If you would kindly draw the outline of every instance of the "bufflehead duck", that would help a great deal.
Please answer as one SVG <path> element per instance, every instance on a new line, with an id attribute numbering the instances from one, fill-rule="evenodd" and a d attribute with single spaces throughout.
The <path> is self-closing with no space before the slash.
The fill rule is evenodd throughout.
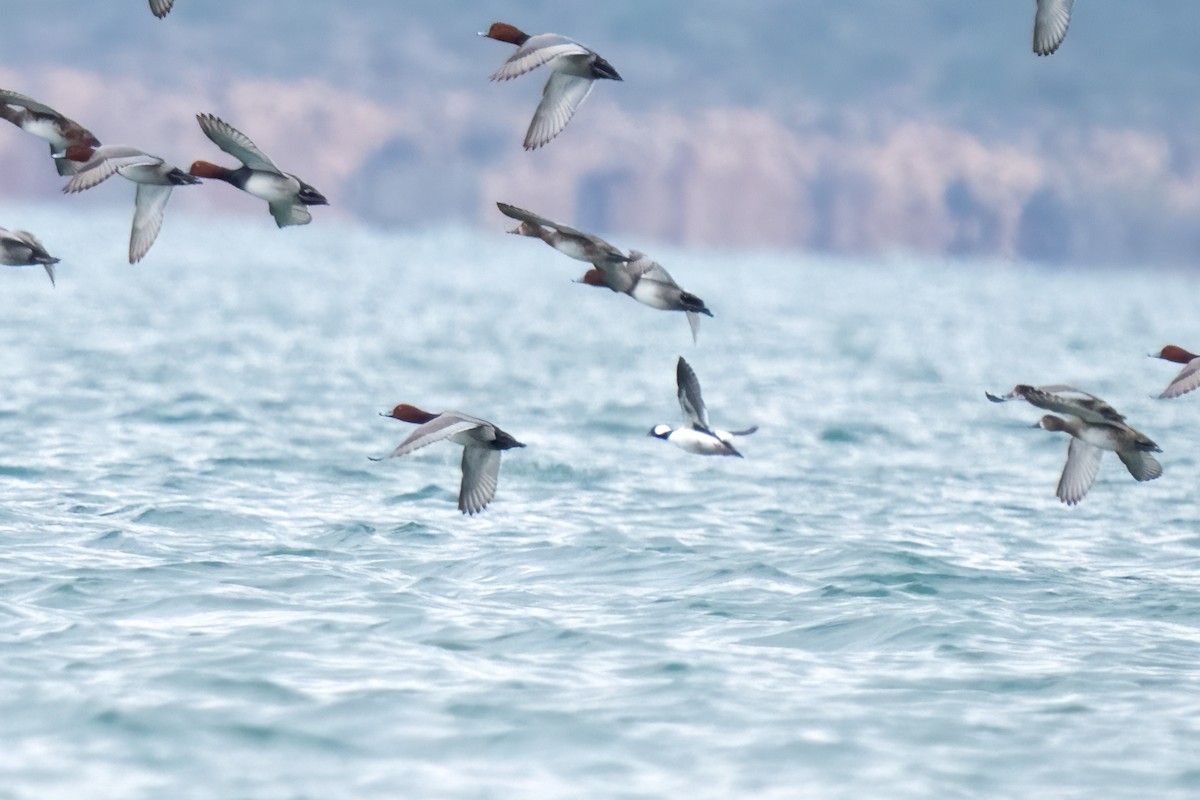
<path id="1" fill-rule="evenodd" d="M 711 427 L 698 380 L 693 370 L 683 357 L 679 357 L 677 364 L 677 395 L 686 423 L 684 427 L 673 429 L 669 425 L 660 424 L 651 429 L 648 435 L 663 439 L 688 452 L 703 455 L 743 456 L 732 444 L 732 436 L 747 436 L 758 430 L 757 425 L 744 430 L 729 432 Z"/>

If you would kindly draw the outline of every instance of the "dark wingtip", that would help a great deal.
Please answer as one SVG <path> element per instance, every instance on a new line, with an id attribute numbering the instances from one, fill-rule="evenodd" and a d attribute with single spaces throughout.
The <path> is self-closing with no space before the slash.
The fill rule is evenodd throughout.
<path id="1" fill-rule="evenodd" d="M 985 397 L 992 402 L 997 403 L 1001 403 L 1006 402 L 1006 398 L 995 395 L 989 392 L 985 391 Z"/>
<path id="2" fill-rule="evenodd" d="M 607 79 L 618 81 L 624 80 L 611 64 L 602 58 L 597 57 L 592 67 L 592 74 L 594 78 Z"/>

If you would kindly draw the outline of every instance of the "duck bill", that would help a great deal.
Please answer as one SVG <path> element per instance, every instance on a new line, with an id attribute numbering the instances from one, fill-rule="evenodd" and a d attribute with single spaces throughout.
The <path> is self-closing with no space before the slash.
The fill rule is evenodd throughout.
<path id="1" fill-rule="evenodd" d="M 608 79 L 618 81 L 623 81 L 623 79 L 617 71 L 605 60 L 598 57 L 592 67 L 593 76 L 597 78 Z"/>

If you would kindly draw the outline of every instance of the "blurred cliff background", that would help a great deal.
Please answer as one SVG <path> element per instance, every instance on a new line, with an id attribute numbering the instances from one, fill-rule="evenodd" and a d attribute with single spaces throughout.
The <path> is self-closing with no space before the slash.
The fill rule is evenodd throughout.
<path id="1" fill-rule="evenodd" d="M 591 3 L 357 0 L 351 4 L 308 0 L 281 5 L 250 0 L 180 0 L 167 20 L 154 19 L 143 0 L 65 0 L 7 5 L 0 85 L 31 95 L 91 128 L 105 143 L 135 145 L 186 168 L 196 158 L 230 163 L 197 129 L 194 114 L 213 111 L 250 136 L 286 171 L 295 171 L 331 198 L 330 214 L 382 226 L 427 228 L 456 223 L 503 229 L 493 201 L 502 199 L 580 227 L 613 234 L 626 248 L 648 239 L 697 246 L 763 247 L 857 254 L 898 251 L 1080 263 L 1191 264 L 1200 254 L 1200 2 L 1169 0 L 1146 4 L 1098 0 L 1078 4 L 1066 43 L 1049 59 L 1030 53 L 1034 1 L 967 0 L 800 2 L 796 0 Z M 624 83 L 601 82 L 563 135 L 542 150 L 526 154 L 520 144 L 547 75 L 541 71 L 501 85 L 486 80 L 513 48 L 474 35 L 499 19 L 533 32 L 559 31 L 595 48 L 622 73 Z M 127 205 L 127 193 L 65 198 L 41 141 L 0 125 L 0 201 Z M 172 213 L 254 213 L 271 225 L 259 202 L 226 187 L 176 193 Z"/>

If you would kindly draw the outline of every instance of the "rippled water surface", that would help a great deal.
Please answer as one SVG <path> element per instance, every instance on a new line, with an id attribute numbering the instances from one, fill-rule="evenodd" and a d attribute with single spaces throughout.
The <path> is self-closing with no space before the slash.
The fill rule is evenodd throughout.
<path id="1" fill-rule="evenodd" d="M 1149 271 L 1053 272 L 1018 266 L 652 250 L 677 279 L 714 309 L 694 346 L 684 319 L 573 281 L 584 269 L 535 241 L 462 230 L 395 236 L 326 224 L 278 232 L 265 214 L 238 223 L 173 217 L 141 266 L 123 263 L 128 217 L 8 208 L 0 225 L 32 228 L 63 261 L 56 290 L 38 269 L 0 270 L 0 798 L 664 798 L 1195 797 L 1200 791 L 1200 397 L 1153 401 L 1177 368 L 1144 355 L 1169 342 L 1200 348 L 1196 276 Z M 1053 496 L 1067 440 L 1029 427 L 1042 413 L 1026 404 L 990 405 L 982 394 L 1022 383 L 1071 382 L 1105 397 L 1162 446 L 1163 479 L 1137 485 L 1110 454 L 1089 497 L 1072 509 Z M 460 449 L 447 443 L 377 464 L 411 427 L 377 415 L 400 401 L 490 418 L 529 446 L 505 453 L 496 502 L 472 519 L 455 510 Z M 683 354 L 697 370 L 716 426 L 762 428 L 740 443 L 745 460 L 693 457 L 645 434 L 656 422 L 678 423 L 673 364 Z"/>

